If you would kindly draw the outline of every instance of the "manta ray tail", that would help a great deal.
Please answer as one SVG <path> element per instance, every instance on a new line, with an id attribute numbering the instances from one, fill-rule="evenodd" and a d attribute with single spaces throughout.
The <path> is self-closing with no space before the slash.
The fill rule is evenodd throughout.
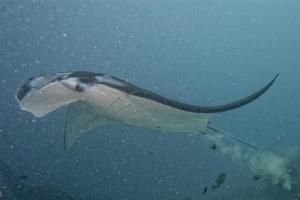
<path id="1" fill-rule="evenodd" d="M 207 128 L 217 134 L 222 135 L 231 139 L 242 144 L 254 149 L 258 149 L 258 147 L 249 143 L 246 142 L 238 138 L 237 138 L 234 136 L 227 133 L 223 133 L 216 129 L 209 126 Z"/>

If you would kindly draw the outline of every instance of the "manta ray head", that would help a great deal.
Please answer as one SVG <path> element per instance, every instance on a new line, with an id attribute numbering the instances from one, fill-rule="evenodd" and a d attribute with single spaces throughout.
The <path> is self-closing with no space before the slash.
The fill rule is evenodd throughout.
<path id="1" fill-rule="evenodd" d="M 74 71 L 76 72 L 56 73 L 42 75 L 30 78 L 20 87 L 16 94 L 16 98 L 20 105 L 21 109 L 28 111 L 35 115 L 37 117 L 41 117 L 54 110 L 58 108 L 76 101 L 81 100 L 82 96 L 80 93 L 83 93 L 87 89 L 95 85 L 99 85 L 100 84 L 121 87 L 125 86 L 125 81 L 123 81 L 114 77 L 104 74 L 82 71 Z"/>

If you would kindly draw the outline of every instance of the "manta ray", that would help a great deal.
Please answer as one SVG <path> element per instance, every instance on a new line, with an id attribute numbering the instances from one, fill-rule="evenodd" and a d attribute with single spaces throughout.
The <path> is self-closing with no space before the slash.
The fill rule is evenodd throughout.
<path id="1" fill-rule="evenodd" d="M 208 126 L 208 120 L 213 114 L 227 111 L 235 109 L 245 105 L 255 100 L 267 91 L 275 81 L 278 76 L 278 74 L 268 83 L 263 87 L 250 95 L 233 102 L 222 105 L 210 106 L 200 106 L 188 104 L 162 96 L 153 92 L 139 87 L 133 84 L 119 78 L 105 74 L 83 71 L 73 71 L 75 72 L 57 73 L 49 74 L 32 77 L 21 86 L 16 94 L 16 98 L 22 110 L 30 112 L 36 117 L 42 117 L 51 112 L 63 106 L 67 106 L 65 122 L 64 141 L 64 147 L 68 151 L 75 141 L 92 129 L 113 122 L 120 123 L 125 125 L 150 129 L 162 132 L 190 134 L 207 134 L 209 130 L 215 130 Z"/>

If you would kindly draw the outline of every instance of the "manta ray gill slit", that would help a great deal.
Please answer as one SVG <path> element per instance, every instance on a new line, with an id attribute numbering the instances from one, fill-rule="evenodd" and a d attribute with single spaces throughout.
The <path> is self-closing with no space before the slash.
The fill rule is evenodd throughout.
<path id="1" fill-rule="evenodd" d="M 119 100 L 121 100 L 120 97 L 118 97 L 105 109 L 108 110 Z"/>
<path id="2" fill-rule="evenodd" d="M 131 107 L 132 105 L 133 104 L 130 104 L 126 105 L 117 111 L 113 113 L 116 114 L 117 114 L 121 112 L 127 108 Z"/>

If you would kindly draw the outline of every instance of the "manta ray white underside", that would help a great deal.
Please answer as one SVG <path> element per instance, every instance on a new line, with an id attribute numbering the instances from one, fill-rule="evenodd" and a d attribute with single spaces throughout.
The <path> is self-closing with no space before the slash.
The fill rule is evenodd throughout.
<path id="1" fill-rule="evenodd" d="M 81 71 L 66 73 L 56 73 L 48 75 L 43 75 L 31 78 L 26 82 L 22 86 L 17 93 L 16 97 L 22 110 L 30 112 L 37 117 L 41 117 L 63 106 L 68 106 L 67 111 L 65 125 L 65 149 L 68 150 L 74 143 L 79 138 L 93 128 L 113 122 L 121 123 L 126 125 L 146 128 L 164 132 L 168 132 L 192 134 L 207 134 L 208 125 L 208 119 L 214 113 L 223 112 L 237 108 L 249 103 L 256 99 L 269 89 L 276 79 L 278 74 L 266 85 L 261 89 L 254 93 L 237 101 L 225 105 L 205 107 L 186 104 L 170 99 L 164 97 L 147 90 L 145 90 L 125 81 L 115 77 L 103 74 Z"/>

